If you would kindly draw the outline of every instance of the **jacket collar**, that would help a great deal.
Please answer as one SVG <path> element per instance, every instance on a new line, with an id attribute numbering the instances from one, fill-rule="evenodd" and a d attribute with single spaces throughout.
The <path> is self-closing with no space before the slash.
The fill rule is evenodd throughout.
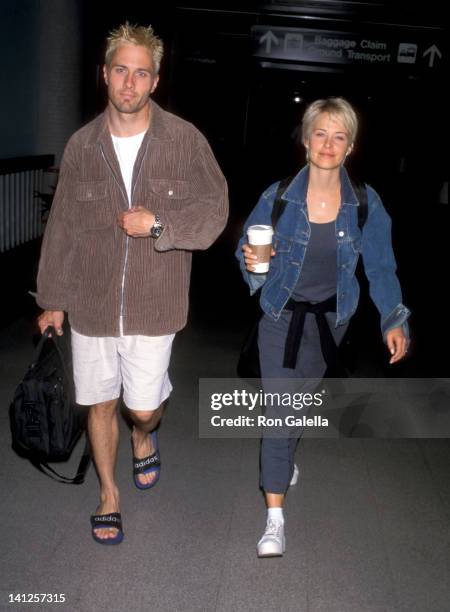
<path id="1" fill-rule="evenodd" d="M 119 162 L 116 155 L 108 124 L 108 116 L 106 110 L 94 120 L 92 126 L 92 130 L 87 141 L 86 146 L 100 146 L 103 154 L 117 181 L 121 185 L 123 193 L 125 193 L 125 188 Z M 153 100 L 149 99 L 150 111 L 150 124 L 148 129 L 145 134 L 136 158 L 133 170 L 132 186 L 134 186 L 141 165 L 150 141 L 169 141 L 173 139 L 166 121 L 164 111 Z"/>
<path id="2" fill-rule="evenodd" d="M 149 98 L 150 114 L 150 125 L 143 140 L 151 139 L 158 140 L 173 140 L 165 117 L 165 113 L 157 103 Z M 108 120 L 108 116 L 106 110 L 92 122 L 92 129 L 87 142 L 87 146 L 100 143 L 105 145 L 107 140 L 111 141 Z"/>
<path id="3" fill-rule="evenodd" d="M 305 165 L 293 179 L 282 196 L 282 199 L 292 203 L 299 204 L 304 207 L 306 206 L 306 200 L 309 177 L 309 165 Z M 340 168 L 341 194 L 342 205 L 349 205 L 358 206 L 359 203 L 352 187 L 351 182 L 346 170 L 343 166 Z"/>

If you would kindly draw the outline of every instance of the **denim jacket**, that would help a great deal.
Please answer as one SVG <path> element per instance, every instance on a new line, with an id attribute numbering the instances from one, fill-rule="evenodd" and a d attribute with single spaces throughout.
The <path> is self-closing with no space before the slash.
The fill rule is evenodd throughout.
<path id="1" fill-rule="evenodd" d="M 401 288 L 396 273 L 396 264 L 391 241 L 391 221 L 378 195 L 370 186 L 366 186 L 368 194 L 368 215 L 362 231 L 358 227 L 357 208 L 359 204 L 345 168 L 341 168 L 341 206 L 335 222 L 337 246 L 337 312 L 336 327 L 348 322 L 357 308 L 360 290 L 355 274 L 358 258 L 362 254 L 365 272 L 369 282 L 370 295 L 380 314 L 382 334 L 401 325 L 408 336 L 407 320 L 411 312 L 402 304 Z M 253 294 L 261 287 L 260 304 L 265 313 L 277 320 L 291 295 L 301 275 L 302 267 L 311 232 L 307 211 L 306 197 L 310 167 L 306 166 L 294 178 L 281 197 L 288 202 L 285 209 L 277 223 L 273 239 L 273 248 L 277 254 L 272 258 L 268 274 L 253 274 L 246 270 L 241 246 L 247 242 L 247 227 L 256 224 L 271 224 L 271 213 L 279 183 L 274 183 L 263 194 L 244 225 L 244 232 L 236 252 L 244 278 Z"/>

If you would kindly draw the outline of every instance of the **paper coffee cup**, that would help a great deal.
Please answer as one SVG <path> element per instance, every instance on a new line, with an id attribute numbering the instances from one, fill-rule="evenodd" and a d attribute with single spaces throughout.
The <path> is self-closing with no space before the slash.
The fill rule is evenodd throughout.
<path id="1" fill-rule="evenodd" d="M 248 242 L 251 247 L 253 254 L 257 256 L 257 263 L 254 264 L 254 273 L 268 273 L 272 247 L 273 228 L 269 225 L 252 225 L 247 229 Z"/>

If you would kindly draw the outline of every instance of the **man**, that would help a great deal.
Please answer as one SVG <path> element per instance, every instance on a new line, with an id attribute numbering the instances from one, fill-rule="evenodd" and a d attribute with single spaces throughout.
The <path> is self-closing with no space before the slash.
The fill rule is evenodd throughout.
<path id="1" fill-rule="evenodd" d="M 91 520 L 93 539 L 104 544 L 117 544 L 123 539 L 118 490 L 114 476 L 118 445 L 117 404 L 122 385 L 124 400 L 134 424 L 132 438 L 135 485 L 141 489 L 152 488 L 159 478 L 160 464 L 155 430 L 161 418 L 164 403 L 172 389 L 167 373 L 174 334 L 186 324 L 192 249 L 207 249 L 225 227 L 228 206 L 226 183 L 206 140 L 194 126 L 163 110 L 148 97 L 156 90 L 163 45 L 152 29 L 125 24 L 112 32 L 108 39 L 103 72 L 109 99 L 105 112 L 73 135 L 67 145 L 61 166 L 59 182 L 44 238 L 38 276 L 38 303 L 44 310 L 38 320 L 41 332 L 51 324 L 60 335 L 66 310 L 71 326 L 76 402 L 90 406 L 88 429 L 100 483 L 100 505 Z"/>

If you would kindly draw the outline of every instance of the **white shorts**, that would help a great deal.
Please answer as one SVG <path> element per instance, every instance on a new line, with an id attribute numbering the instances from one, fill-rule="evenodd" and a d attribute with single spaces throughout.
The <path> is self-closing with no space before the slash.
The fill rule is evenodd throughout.
<path id="1" fill-rule="evenodd" d="M 169 397 L 172 387 L 168 374 L 168 370 L 172 344 L 175 334 L 160 336 L 151 336 L 135 335 L 115 337 L 87 337 L 71 329 L 73 365 L 76 399 L 79 405 L 92 405 L 116 399 L 120 396 L 121 387 L 123 384 L 123 399 L 128 408 L 134 410 L 155 410 Z"/>

